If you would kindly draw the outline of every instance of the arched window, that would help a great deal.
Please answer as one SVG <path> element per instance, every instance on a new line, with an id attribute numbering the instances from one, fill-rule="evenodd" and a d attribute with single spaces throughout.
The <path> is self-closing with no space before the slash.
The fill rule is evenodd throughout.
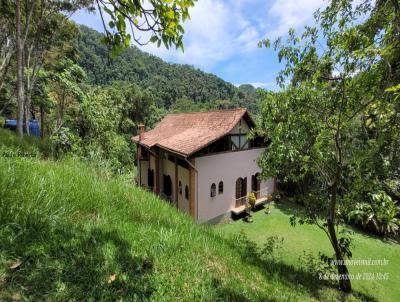
<path id="1" fill-rule="evenodd" d="M 221 194 L 223 193 L 223 181 L 220 181 L 219 184 L 218 189 L 218 193 Z"/>
<path id="2" fill-rule="evenodd" d="M 216 195 L 216 186 L 214 182 L 211 186 L 210 195 L 211 197 L 215 197 Z"/>
<path id="3" fill-rule="evenodd" d="M 238 207 L 243 205 L 246 203 L 247 187 L 247 177 L 243 178 L 239 177 L 236 181 L 236 203 L 236 207 Z"/>
<path id="4" fill-rule="evenodd" d="M 189 190 L 187 184 L 185 187 L 185 197 L 188 201 L 189 197 Z"/>
<path id="5" fill-rule="evenodd" d="M 182 195 L 182 183 L 183 182 L 179 181 L 178 186 L 179 194 Z"/>
<path id="6" fill-rule="evenodd" d="M 243 178 L 238 178 L 236 181 L 236 188 L 235 192 L 236 198 L 236 206 L 239 206 L 245 203 L 246 199 L 245 200 L 247 193 L 247 177 Z"/>

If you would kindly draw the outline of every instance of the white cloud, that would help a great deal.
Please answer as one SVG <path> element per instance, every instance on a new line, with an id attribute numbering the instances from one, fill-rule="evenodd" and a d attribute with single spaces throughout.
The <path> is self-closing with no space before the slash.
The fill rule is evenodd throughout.
<path id="1" fill-rule="evenodd" d="M 276 85 L 276 83 L 274 82 L 257 82 L 253 83 L 247 83 L 253 86 L 255 88 L 262 88 L 275 87 Z"/>
<path id="2" fill-rule="evenodd" d="M 217 63 L 229 59 L 235 55 L 251 51 L 257 49 L 257 42 L 261 39 L 261 35 L 256 26 L 253 26 L 251 20 L 248 20 L 241 10 L 243 2 L 237 1 L 223 1 L 199 0 L 190 11 L 191 19 L 184 23 L 185 32 L 184 39 L 185 53 L 174 50 L 167 50 L 162 47 L 158 48 L 153 44 L 145 46 L 144 49 L 165 59 L 191 64 L 208 69 L 213 67 Z"/>
<path id="3" fill-rule="evenodd" d="M 255 87 L 256 88 L 262 88 L 273 87 L 277 84 L 274 82 L 255 82 L 253 83 L 248 83 L 251 85 Z"/>
<path id="4" fill-rule="evenodd" d="M 319 8 L 323 7 L 326 1 L 322 0 L 287 0 L 283 1 L 275 0 L 269 10 L 267 14 L 268 18 L 270 21 L 267 27 L 267 31 L 266 36 L 270 38 L 275 38 L 286 34 L 289 28 L 293 28 L 298 29 L 307 24 L 313 22 L 313 13 Z"/>
<path id="5" fill-rule="evenodd" d="M 276 85 L 277 84 L 273 81 L 268 81 L 270 82 L 260 82 L 242 83 L 235 83 L 234 86 L 238 87 L 245 84 L 247 85 L 251 85 L 255 88 L 262 88 L 275 87 Z"/>
<path id="6" fill-rule="evenodd" d="M 183 53 L 174 49 L 166 50 L 162 45 L 159 49 L 155 44 L 150 44 L 144 47 L 145 50 L 170 61 L 191 64 L 209 70 L 217 64 L 230 59 L 235 56 L 256 51 L 258 41 L 265 37 L 274 38 L 281 35 L 285 35 L 290 27 L 299 29 L 303 26 L 312 22 L 314 11 L 323 5 L 324 0 L 288 0 L 284 1 L 276 0 L 268 2 L 261 0 L 244 0 L 240 1 L 234 0 L 199 0 L 190 11 L 191 19 L 184 23 L 185 32 L 184 37 L 185 52 Z"/>
<path id="7" fill-rule="evenodd" d="M 184 38 L 185 53 L 172 49 L 167 50 L 163 46 L 159 47 L 152 43 L 140 48 L 169 61 L 191 64 L 204 70 L 212 72 L 227 64 L 236 66 L 229 74 L 248 74 L 244 77 L 260 82 L 258 74 L 249 74 L 247 60 L 251 60 L 259 55 L 263 50 L 257 49 L 257 43 L 265 37 L 274 38 L 281 35 L 285 35 L 290 27 L 299 28 L 312 22 L 313 11 L 324 5 L 324 0 L 287 0 L 283 1 L 277 0 L 198 0 L 190 11 L 191 19 L 183 23 L 185 31 Z M 77 21 L 101 30 L 102 27 L 99 16 L 88 18 L 84 14 L 74 17 Z M 148 40 L 146 33 L 139 33 L 143 42 Z M 92 19 L 96 19 L 95 25 L 87 23 Z M 261 87 L 261 83 L 252 83 Z"/>

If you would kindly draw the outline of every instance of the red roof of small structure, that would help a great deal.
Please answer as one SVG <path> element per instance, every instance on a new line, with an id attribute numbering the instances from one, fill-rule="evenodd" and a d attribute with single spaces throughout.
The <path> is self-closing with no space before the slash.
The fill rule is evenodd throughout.
<path id="1" fill-rule="evenodd" d="M 158 123 L 155 128 L 144 133 L 144 138 L 139 142 L 139 136 L 132 137 L 133 141 L 145 146 L 150 147 L 156 146 L 182 155 L 186 157 L 189 156 L 219 139 L 228 134 L 243 117 L 251 128 L 255 125 L 246 109 L 241 108 L 224 110 L 216 111 L 169 114 Z"/>

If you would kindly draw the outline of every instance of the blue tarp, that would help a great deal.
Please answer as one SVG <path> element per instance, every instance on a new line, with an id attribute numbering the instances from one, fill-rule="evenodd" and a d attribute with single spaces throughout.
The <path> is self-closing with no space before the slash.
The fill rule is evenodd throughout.
<path id="1" fill-rule="evenodd" d="M 33 119 L 29 121 L 29 127 L 30 135 L 36 136 L 39 137 L 40 135 L 40 129 L 38 121 L 34 119 Z M 4 128 L 10 129 L 15 131 L 16 129 L 17 124 L 17 120 L 15 119 L 7 119 L 4 124 Z"/>

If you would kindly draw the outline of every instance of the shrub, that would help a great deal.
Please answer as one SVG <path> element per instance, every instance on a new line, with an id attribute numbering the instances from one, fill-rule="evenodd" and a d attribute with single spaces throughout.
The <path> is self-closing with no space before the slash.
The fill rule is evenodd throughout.
<path id="1" fill-rule="evenodd" d="M 254 209 L 254 208 L 256 204 L 256 197 L 254 193 L 253 192 L 249 192 L 247 195 L 247 198 L 248 202 L 252 209 Z"/>
<path id="2" fill-rule="evenodd" d="M 377 234 L 385 236 L 399 234 L 400 226 L 400 221 L 397 217 L 400 212 L 399 208 L 389 195 L 382 191 L 370 195 L 370 200 L 356 204 L 354 209 L 348 213 L 347 218 L 351 222 Z"/>
<path id="3" fill-rule="evenodd" d="M 14 157 L 18 156 L 23 157 L 42 157 L 47 158 L 52 157 L 52 142 L 48 139 L 42 139 L 32 136 L 27 136 L 25 135 L 22 139 L 16 135 L 16 133 L 7 129 L 0 129 L 0 154 L 7 157 Z"/>
<path id="4" fill-rule="evenodd" d="M 311 272 L 314 274 L 318 275 L 319 278 L 321 278 L 325 275 L 329 275 L 334 274 L 336 273 L 336 269 L 331 263 L 331 258 L 328 257 L 320 252 L 318 253 L 318 257 L 315 256 L 312 252 L 308 251 L 303 251 L 303 255 L 299 257 L 299 262 L 302 268 L 306 271 Z"/>
<path id="5" fill-rule="evenodd" d="M 269 260 L 273 262 L 276 262 L 280 260 L 281 251 L 283 247 L 284 238 L 283 237 L 275 236 L 270 236 L 266 238 L 266 241 L 260 251 L 261 258 L 264 259 Z"/>
<path id="6" fill-rule="evenodd" d="M 59 156 L 68 152 L 78 153 L 80 141 L 80 138 L 72 132 L 70 128 L 66 127 L 62 127 L 50 137 L 53 144 L 55 150 L 56 156 Z"/>

